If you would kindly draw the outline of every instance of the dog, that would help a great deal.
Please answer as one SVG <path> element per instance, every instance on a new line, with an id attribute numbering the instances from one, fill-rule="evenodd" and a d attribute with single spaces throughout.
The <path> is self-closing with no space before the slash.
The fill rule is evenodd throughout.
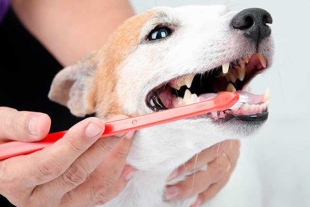
<path id="1" fill-rule="evenodd" d="M 72 114 L 82 117 L 91 113 L 105 120 L 114 115 L 123 114 L 132 117 L 164 110 L 213 98 L 222 91 L 238 92 L 249 99 L 242 106 L 148 128 L 137 131 L 132 148 L 126 162 L 138 170 L 121 193 L 103 206 L 108 207 L 122 206 L 129 207 L 188 207 L 195 201 L 196 196 L 177 201 L 163 201 L 167 177 L 177 168 L 202 150 L 229 138 L 243 140 L 257 131 L 267 121 L 269 94 L 255 95 L 246 91 L 247 86 L 254 77 L 271 67 L 274 48 L 270 25 L 273 19 L 268 12 L 259 8 L 250 8 L 239 11 L 229 11 L 225 5 L 188 5 L 177 7 L 156 7 L 130 18 L 117 28 L 106 43 L 99 50 L 90 53 L 74 65 L 65 68 L 58 73 L 53 80 L 49 94 L 50 99 L 69 108 Z M 238 163 L 228 183 L 215 198 L 203 205 L 206 206 L 232 206 L 245 207 L 262 206 L 262 194 L 254 165 L 243 152 L 242 142 Z"/>

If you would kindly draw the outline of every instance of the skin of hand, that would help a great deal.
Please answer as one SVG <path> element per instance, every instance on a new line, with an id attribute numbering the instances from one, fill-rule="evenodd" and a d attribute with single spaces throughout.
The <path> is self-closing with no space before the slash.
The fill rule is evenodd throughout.
<path id="1" fill-rule="evenodd" d="M 97 118 L 92 117 L 84 120 L 71 127 L 61 140 L 59 140 L 52 145 L 34 153 L 26 155 L 9 158 L 0 162 L 0 193 L 16 206 L 60 206 L 73 207 L 84 206 L 92 206 L 104 204 L 116 196 L 123 188 L 134 173 L 135 169 L 125 164 L 126 158 L 132 144 L 134 132 L 127 133 L 121 137 L 113 137 L 98 140 L 105 128 L 104 123 Z M 33 112 L 19 111 L 10 108 L 0 107 L 0 119 L 5 121 L 0 122 L 0 141 L 3 143 L 9 140 L 30 141 L 40 140 L 45 137 L 49 130 L 51 121 L 49 117 L 45 114 Z"/>
<path id="2" fill-rule="evenodd" d="M 188 161 L 173 172 L 170 176 L 168 180 L 169 181 L 187 172 L 189 172 L 207 165 L 207 170 L 203 171 L 203 170 L 193 173 L 184 180 L 176 184 L 171 186 L 167 186 L 166 194 L 164 196 L 166 200 L 176 199 L 180 199 L 192 196 L 198 194 L 198 197 L 194 203 L 190 207 L 197 207 L 207 201 L 211 199 L 225 186 L 234 170 L 236 166 L 239 155 L 240 144 L 240 140 L 226 140 L 221 142 L 206 149 L 201 152 L 193 157 Z"/>

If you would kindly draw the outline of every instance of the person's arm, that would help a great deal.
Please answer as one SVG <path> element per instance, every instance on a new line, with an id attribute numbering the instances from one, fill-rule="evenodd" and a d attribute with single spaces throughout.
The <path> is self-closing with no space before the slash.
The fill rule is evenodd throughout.
<path id="1" fill-rule="evenodd" d="M 21 21 L 25 26 L 50 52 L 63 66 L 71 65 L 84 56 L 90 51 L 95 50 L 102 46 L 115 28 L 125 20 L 133 15 L 134 11 L 128 0 L 66 0 L 11 0 L 12 7 Z"/>

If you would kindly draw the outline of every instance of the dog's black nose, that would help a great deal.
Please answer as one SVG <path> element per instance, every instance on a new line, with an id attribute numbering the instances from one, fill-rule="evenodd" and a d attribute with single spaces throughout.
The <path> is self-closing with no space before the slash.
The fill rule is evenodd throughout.
<path id="1" fill-rule="evenodd" d="M 251 9 L 247 9 L 243 10 L 236 15 L 233 19 L 231 23 L 232 27 L 239 30 L 243 31 L 244 36 L 253 40 L 257 44 L 259 44 L 263 39 L 267 37 L 271 34 L 271 30 L 269 26 L 266 24 L 271 24 L 273 20 L 272 19 L 271 15 L 266 11 L 262 9 L 258 8 L 249 8 Z"/>

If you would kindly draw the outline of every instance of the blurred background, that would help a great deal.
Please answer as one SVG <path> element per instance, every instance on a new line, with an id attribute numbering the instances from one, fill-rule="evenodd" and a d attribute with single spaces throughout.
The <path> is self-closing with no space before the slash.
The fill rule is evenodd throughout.
<path id="1" fill-rule="evenodd" d="M 269 120 L 259 134 L 252 138 L 249 143 L 251 146 L 249 152 L 249 156 L 253 156 L 258 168 L 264 187 L 265 201 L 265 207 L 310 207 L 310 125 L 308 108 L 310 105 L 310 92 L 308 92 L 308 81 L 310 84 L 310 66 L 307 65 L 310 58 L 309 53 L 310 39 L 310 24 L 308 23 L 310 19 L 310 0 L 304 0 L 287 1 L 253 0 L 170 0 L 131 0 L 136 12 L 139 13 L 156 6 L 177 6 L 195 4 L 224 4 L 231 10 L 241 10 L 246 8 L 255 7 L 263 8 L 270 12 L 273 18 L 272 31 L 275 42 L 275 54 L 273 64 L 269 71 L 254 80 L 251 84 L 252 91 L 259 94 L 264 92 L 269 87 L 271 91 L 270 110 Z"/>

